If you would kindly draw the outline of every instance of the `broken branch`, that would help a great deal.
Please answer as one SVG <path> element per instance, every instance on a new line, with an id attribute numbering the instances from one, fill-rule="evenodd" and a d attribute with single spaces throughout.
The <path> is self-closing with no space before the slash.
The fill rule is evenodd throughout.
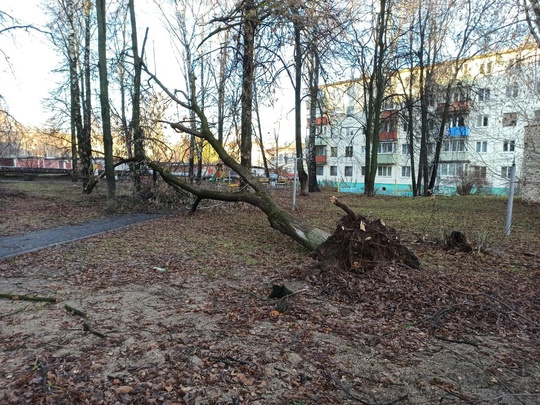
<path id="1" fill-rule="evenodd" d="M 45 302 L 50 302 L 55 303 L 57 302 L 56 298 L 47 297 L 33 296 L 25 295 L 0 293 L 0 299 L 22 300 L 26 301 Z"/>

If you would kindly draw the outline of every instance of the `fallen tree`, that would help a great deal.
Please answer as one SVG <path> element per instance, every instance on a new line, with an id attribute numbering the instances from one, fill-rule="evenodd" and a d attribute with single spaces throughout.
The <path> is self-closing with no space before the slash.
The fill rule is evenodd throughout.
<path id="1" fill-rule="evenodd" d="M 333 242 L 340 229 L 340 225 L 332 237 L 326 232 L 313 226 L 306 221 L 292 214 L 278 205 L 266 187 L 252 174 L 248 168 L 241 165 L 226 151 L 222 144 L 213 134 L 208 123 L 207 117 L 197 103 L 194 76 L 190 77 L 191 96 L 188 103 L 180 100 L 151 73 L 144 67 L 146 71 L 169 97 L 183 107 L 192 111 L 199 119 L 199 129 L 187 126 L 180 122 L 167 122 L 175 131 L 195 136 L 208 142 L 215 151 L 223 163 L 235 172 L 241 177 L 243 186 L 240 190 L 234 192 L 203 188 L 173 175 L 157 162 L 147 161 L 147 165 L 161 176 L 165 182 L 177 190 L 186 191 L 197 197 L 191 209 L 194 213 L 200 201 L 207 199 L 247 203 L 260 209 L 265 213 L 270 224 L 273 228 L 288 236 L 312 252 L 316 252 L 320 261 L 324 255 L 334 255 L 331 245 L 323 245 L 327 241 Z M 346 261 L 364 266 L 367 262 L 364 257 L 370 257 L 371 262 L 382 261 L 380 262 L 398 261 L 412 267 L 418 267 L 419 263 L 415 256 L 404 246 L 400 242 L 395 231 L 385 227 L 382 221 L 368 221 L 357 215 L 335 198 L 331 201 L 345 210 L 351 221 L 355 222 L 355 226 L 369 227 L 363 230 L 372 233 L 378 243 L 382 241 L 388 245 L 389 249 L 381 249 L 377 243 L 360 243 L 360 250 L 352 252 L 353 256 L 362 254 L 358 260 L 354 257 L 348 257 Z M 357 246 L 356 240 L 357 234 L 351 232 L 351 243 Z M 331 246 L 323 250 L 317 248 L 322 246 Z M 351 266 L 345 266 L 349 271 Z"/>

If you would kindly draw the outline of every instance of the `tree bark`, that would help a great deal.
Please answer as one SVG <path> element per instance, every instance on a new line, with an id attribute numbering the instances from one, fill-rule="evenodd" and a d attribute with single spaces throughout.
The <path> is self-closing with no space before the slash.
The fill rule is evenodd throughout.
<path id="1" fill-rule="evenodd" d="M 110 214 L 116 212 L 116 201 L 115 194 L 116 190 L 115 175 L 113 153 L 113 143 L 110 116 L 110 110 L 108 88 L 108 78 L 106 54 L 106 9 L 105 4 L 106 0 L 97 0 L 96 4 L 98 27 L 98 43 L 100 88 L 100 96 L 103 136 L 105 163 L 105 172 L 107 180 L 107 204 L 106 211 Z"/>
<path id="2" fill-rule="evenodd" d="M 288 236 L 312 252 L 329 237 L 329 234 L 294 216 L 290 213 L 279 206 L 273 199 L 264 186 L 250 173 L 248 169 L 236 163 L 229 166 L 242 177 L 244 181 L 254 188 L 255 192 L 243 191 L 234 192 L 220 191 L 212 189 L 202 189 L 171 174 L 156 162 L 149 162 L 148 166 L 159 173 L 165 182 L 173 187 L 186 191 L 196 196 L 198 200 L 209 199 L 233 202 L 244 202 L 255 206 L 260 209 L 265 213 L 270 224 L 273 228 Z M 226 158 L 222 160 L 230 160 Z"/>

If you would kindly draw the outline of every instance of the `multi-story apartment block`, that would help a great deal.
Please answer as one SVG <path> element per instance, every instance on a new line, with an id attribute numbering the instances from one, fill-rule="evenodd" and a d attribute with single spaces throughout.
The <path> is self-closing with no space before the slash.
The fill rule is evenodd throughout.
<path id="1" fill-rule="evenodd" d="M 521 175 L 525 126 L 540 121 L 540 48 L 526 47 L 521 49 L 478 56 L 465 60 L 439 65 L 434 88 L 440 89 L 427 96 L 429 120 L 424 127 L 427 142 L 428 164 L 433 166 L 436 142 L 443 133 L 435 193 L 452 194 L 468 185 L 487 193 L 502 194 L 507 192 L 512 165 L 515 161 L 518 182 Z M 315 146 L 318 181 L 337 184 L 342 192 L 363 192 L 366 156 L 366 144 L 363 84 L 359 79 L 330 84 L 320 88 L 323 112 L 316 120 L 318 133 Z M 412 176 L 418 176 L 418 148 L 421 130 L 419 109 L 415 107 L 412 123 L 414 165 L 411 165 L 410 143 L 407 130 L 409 122 L 404 95 L 415 94 L 407 86 L 408 78 L 416 73 L 415 69 L 396 72 L 391 79 L 381 113 L 375 184 L 377 194 L 412 195 Z M 441 118 L 446 109 L 446 119 Z M 448 98 L 446 88 L 450 89 Z"/>

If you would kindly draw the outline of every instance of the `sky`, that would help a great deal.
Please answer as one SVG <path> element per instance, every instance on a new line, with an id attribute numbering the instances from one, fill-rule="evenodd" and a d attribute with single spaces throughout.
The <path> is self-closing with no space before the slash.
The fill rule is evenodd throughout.
<path id="1" fill-rule="evenodd" d="M 13 30 L 11 35 L 0 35 L 0 49 L 8 59 L 0 57 L 0 92 L 9 111 L 19 122 L 30 127 L 45 127 L 50 114 L 41 104 L 64 78 L 53 72 L 61 63 L 60 57 L 48 41 L 45 35 L 34 30 Z M 157 74 L 166 85 L 175 86 L 180 74 L 175 56 L 168 37 L 159 18 L 158 12 L 150 0 L 138 0 L 135 4 L 138 14 L 138 29 L 140 37 L 147 27 L 151 27 L 146 53 L 153 62 L 154 57 L 149 55 L 155 52 Z M 294 116 L 291 92 L 281 97 L 280 105 L 262 112 L 262 129 L 267 145 L 274 143 L 274 132 L 279 131 L 279 143 L 282 145 L 294 140 Z M 42 11 L 41 0 L 0 0 L 0 9 L 18 19 L 21 25 L 31 24 L 44 27 L 49 17 Z M 143 12 L 145 6 L 149 11 Z M 167 70 L 168 65 L 172 71 Z"/>
<path id="2" fill-rule="evenodd" d="M 11 30 L 12 35 L 3 34 L 0 38 L 0 48 L 4 55 L 0 56 L 0 93 L 4 98 L 10 113 L 23 124 L 31 126 L 40 126 L 45 123 L 49 114 L 42 106 L 42 101 L 56 85 L 56 78 L 52 71 L 59 63 L 56 53 L 52 51 L 44 35 L 34 30 L 22 30 Z M 21 25 L 32 24 L 38 26 L 46 24 L 46 17 L 39 7 L 40 0 L 0 0 L 0 9 L 18 19 Z"/>

